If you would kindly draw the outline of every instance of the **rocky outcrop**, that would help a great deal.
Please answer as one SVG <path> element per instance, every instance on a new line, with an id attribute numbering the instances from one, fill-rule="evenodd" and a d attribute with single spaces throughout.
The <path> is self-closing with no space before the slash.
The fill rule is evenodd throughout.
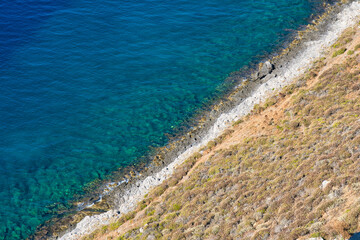
<path id="1" fill-rule="evenodd" d="M 268 75 L 272 73 L 275 68 L 273 64 L 269 61 L 267 61 L 261 65 L 259 71 L 255 72 L 253 75 L 253 80 L 262 79 L 266 77 Z"/>

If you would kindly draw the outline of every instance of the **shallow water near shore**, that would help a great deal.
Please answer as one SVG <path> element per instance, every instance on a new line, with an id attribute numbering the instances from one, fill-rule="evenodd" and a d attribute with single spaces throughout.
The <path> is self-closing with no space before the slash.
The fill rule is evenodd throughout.
<path id="1" fill-rule="evenodd" d="M 37 226 L 53 216 L 70 201 L 83 193 L 83 187 L 95 179 L 103 179 L 114 170 L 133 164 L 152 147 L 164 146 L 167 142 L 166 133 L 171 134 L 188 119 L 202 106 L 223 93 L 228 88 L 224 81 L 229 73 L 263 57 L 282 44 L 292 32 L 307 22 L 311 14 L 316 12 L 322 1 L 219 1 L 214 0 L 197 3 L 186 1 L 125 1 L 120 3 L 115 1 L 76 1 L 71 3 L 43 1 L 0 3 L 0 32 L 0 121 L 0 239 L 23 239 L 33 232 Z"/>

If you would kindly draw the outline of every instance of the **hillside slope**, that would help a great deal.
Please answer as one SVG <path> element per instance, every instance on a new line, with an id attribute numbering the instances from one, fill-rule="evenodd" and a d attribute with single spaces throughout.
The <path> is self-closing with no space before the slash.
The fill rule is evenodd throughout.
<path id="1" fill-rule="evenodd" d="M 360 32 L 357 28 L 348 29 L 339 40 L 329 51 L 326 58 L 321 58 L 307 74 L 262 104 L 256 106 L 252 113 L 236 123 L 220 137 L 178 167 L 174 176 L 149 193 L 134 212 L 122 217 L 119 221 L 96 231 L 83 239 L 304 239 L 321 236 L 325 239 L 349 238 L 353 233 L 360 231 L 360 98 Z"/>

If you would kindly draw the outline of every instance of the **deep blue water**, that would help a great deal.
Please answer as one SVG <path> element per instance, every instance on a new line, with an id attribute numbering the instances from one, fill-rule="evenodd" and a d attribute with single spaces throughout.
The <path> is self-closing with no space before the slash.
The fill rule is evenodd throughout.
<path id="1" fill-rule="evenodd" d="M 210 0 L 201 1 L 175 0 L 170 1 L 150 0 L 117 1 L 113 0 L 76 0 L 72 1 L 56 0 L 0 1 L 0 239 L 23 239 L 33 232 L 37 226 L 52 216 L 49 205 L 69 202 L 76 194 L 81 194 L 84 185 L 98 178 L 102 179 L 116 169 L 136 162 L 137 158 L 145 154 L 151 146 L 156 147 L 166 144 L 165 133 L 170 133 L 193 115 L 196 110 L 215 96 L 222 94 L 224 81 L 228 74 L 267 54 L 282 44 L 289 34 L 307 21 L 321 1 L 293 0 Z"/>

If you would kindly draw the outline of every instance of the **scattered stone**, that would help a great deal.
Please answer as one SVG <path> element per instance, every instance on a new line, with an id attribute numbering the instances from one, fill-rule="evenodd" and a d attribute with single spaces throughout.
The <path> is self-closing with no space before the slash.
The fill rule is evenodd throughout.
<path id="1" fill-rule="evenodd" d="M 321 185 L 321 189 L 325 189 L 326 187 L 330 182 L 331 181 L 325 180 L 324 180 Z"/>
<path id="2" fill-rule="evenodd" d="M 277 76 L 275 75 L 277 74 L 268 74 L 262 78 L 264 82 L 266 82 L 272 78 Z"/>
<path id="3" fill-rule="evenodd" d="M 274 228 L 275 233 L 279 233 L 280 232 L 284 229 L 288 227 L 288 226 L 291 222 L 290 221 L 286 219 L 282 219 L 279 223 L 275 228 L 275 230 Z"/>
<path id="4" fill-rule="evenodd" d="M 157 238 L 153 235 L 149 235 L 147 238 L 147 240 L 155 240 Z"/>
<path id="5" fill-rule="evenodd" d="M 319 232 L 320 230 L 323 225 L 323 223 L 321 222 L 316 222 L 311 225 L 309 230 L 312 232 Z"/>

